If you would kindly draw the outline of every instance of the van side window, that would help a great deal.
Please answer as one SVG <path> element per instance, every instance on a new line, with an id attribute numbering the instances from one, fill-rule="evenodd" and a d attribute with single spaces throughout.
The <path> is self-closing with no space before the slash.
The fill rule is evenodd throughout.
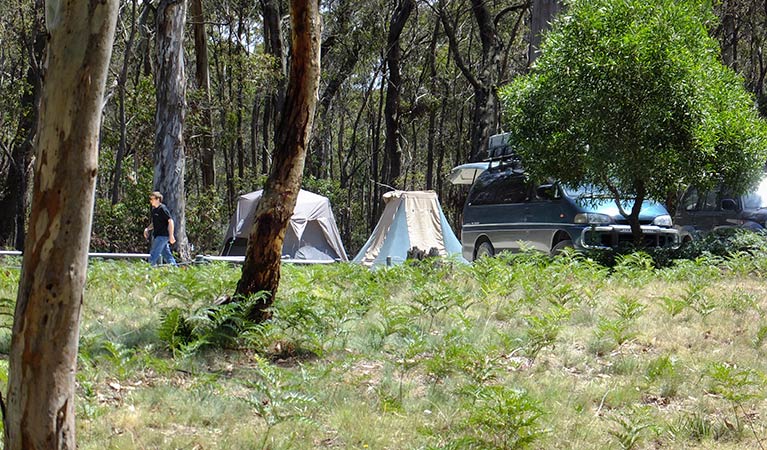
<path id="1" fill-rule="evenodd" d="M 519 203 L 523 202 L 527 199 L 528 189 L 528 184 L 523 174 L 515 174 L 508 170 L 492 171 L 488 170 L 476 181 L 469 195 L 468 202 L 473 205 L 509 203 Z"/>
<path id="2" fill-rule="evenodd" d="M 498 185 L 495 190 L 497 191 L 497 199 L 496 203 L 521 203 L 526 201 L 529 185 L 526 181 L 524 176 L 510 176 L 498 183 Z"/>
<path id="3" fill-rule="evenodd" d="M 695 188 L 689 188 L 681 201 L 683 210 L 688 211 L 696 211 L 700 210 L 699 199 L 699 191 Z"/>
<path id="4" fill-rule="evenodd" d="M 718 186 L 711 190 L 706 192 L 701 192 L 694 188 L 690 188 L 685 195 L 682 201 L 682 207 L 687 211 L 717 211 L 721 209 L 721 201 L 725 198 L 732 198 L 732 196 L 722 190 L 721 186 Z"/>

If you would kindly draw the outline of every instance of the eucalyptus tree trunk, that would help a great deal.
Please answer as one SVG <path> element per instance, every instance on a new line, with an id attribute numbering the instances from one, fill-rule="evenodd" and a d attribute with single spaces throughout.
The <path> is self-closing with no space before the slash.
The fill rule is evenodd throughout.
<path id="1" fill-rule="evenodd" d="M 497 91 L 501 68 L 500 63 L 503 49 L 503 45 L 496 28 L 495 21 L 488 8 L 487 3 L 483 0 L 471 0 L 474 15 L 478 25 L 482 47 L 481 63 L 478 76 L 478 83 L 474 84 L 475 102 L 472 135 L 472 160 L 483 159 L 486 155 L 487 144 L 489 136 L 497 132 L 500 122 L 500 107 Z"/>
<path id="2" fill-rule="evenodd" d="M 184 185 L 185 167 L 185 157 L 183 131 L 186 109 L 186 80 L 184 68 L 184 29 L 187 6 L 185 0 L 161 0 L 157 8 L 156 35 L 157 65 L 155 79 L 157 107 L 155 119 L 156 125 L 153 188 L 163 194 L 163 202 L 170 210 L 174 220 L 177 249 L 182 260 L 190 260 L 190 253 L 185 228 L 185 189 Z"/>
<path id="3" fill-rule="evenodd" d="M 103 0 L 95 3 L 87 0 L 48 0 L 46 4 L 46 22 L 49 40 L 36 143 L 35 184 L 32 197 L 29 233 L 26 244 L 15 312 L 9 366 L 8 395 L 4 432 L 6 450 L 27 449 L 75 449 L 75 378 L 79 332 L 80 310 L 83 300 L 98 161 L 98 146 L 103 96 L 119 4 L 118 0 Z"/>
<path id="4" fill-rule="evenodd" d="M 272 167 L 256 212 L 254 223 L 250 232 L 242 274 L 236 289 L 236 296 L 245 297 L 264 290 L 269 296 L 251 311 L 251 317 L 255 320 L 263 320 L 269 317 L 267 309 L 271 304 L 279 284 L 282 247 L 286 230 L 294 209 L 302 178 L 307 147 L 311 133 L 318 92 L 320 69 L 320 42 L 321 26 L 318 0 L 290 0 L 292 54 L 286 99 L 278 132 Z"/>
<path id="5" fill-rule="evenodd" d="M 405 25 L 415 6 L 415 0 L 401 0 L 397 5 L 393 13 L 387 38 L 386 57 L 388 72 L 388 77 L 385 106 L 384 110 L 386 127 L 385 154 L 387 158 L 388 166 L 385 172 L 384 183 L 391 186 L 395 184 L 401 175 L 401 161 L 402 157 L 400 125 L 400 97 L 402 86 L 402 80 L 400 70 L 401 57 L 400 38 Z"/>
<path id="6" fill-rule="evenodd" d="M 201 109 L 202 117 L 201 148 L 201 158 L 200 162 L 203 188 L 208 190 L 215 186 L 215 173 L 214 158 L 215 154 L 212 131 L 213 122 L 211 108 L 209 62 L 206 32 L 202 4 L 202 0 L 191 0 L 191 15 L 194 37 L 195 59 L 195 76 L 197 84 L 197 88 L 203 90 L 205 101 Z"/>

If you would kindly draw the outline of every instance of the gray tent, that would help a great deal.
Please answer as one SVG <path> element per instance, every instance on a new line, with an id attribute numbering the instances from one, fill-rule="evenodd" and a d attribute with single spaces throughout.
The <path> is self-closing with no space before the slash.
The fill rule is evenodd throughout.
<path id="1" fill-rule="evenodd" d="M 348 261 L 334 218 L 328 198 L 300 189 L 293 215 L 290 220 L 283 245 L 283 258 L 296 260 L 324 262 L 337 260 Z M 244 256 L 250 231 L 252 227 L 257 206 L 264 191 L 259 190 L 254 192 L 240 196 L 226 234 L 222 256 Z"/>

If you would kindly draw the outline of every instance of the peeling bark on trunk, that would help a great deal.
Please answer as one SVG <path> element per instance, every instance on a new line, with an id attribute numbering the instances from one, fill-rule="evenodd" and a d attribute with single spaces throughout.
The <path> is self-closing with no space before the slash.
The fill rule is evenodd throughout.
<path id="1" fill-rule="evenodd" d="M 99 130 L 103 95 L 119 5 L 117 0 L 106 0 L 95 3 L 83 0 L 58 1 L 49 0 L 46 5 L 46 23 L 49 33 L 46 73 L 40 106 L 39 131 L 36 142 L 35 183 L 32 199 L 29 233 L 25 248 L 14 321 L 9 373 L 7 413 L 5 417 L 5 449 L 75 449 L 75 377 L 80 315 L 86 272 L 97 168 Z"/>
<path id="2" fill-rule="evenodd" d="M 277 136 L 277 141 L 271 171 L 251 229 L 241 278 L 237 285 L 236 296 L 245 297 L 265 290 L 270 296 L 250 313 L 253 320 L 263 320 L 269 317 L 266 310 L 271 304 L 279 284 L 282 246 L 286 229 L 294 208 L 301 183 L 307 147 L 311 132 L 318 93 L 320 66 L 320 39 L 321 27 L 318 0 L 291 0 L 292 58 L 285 105 Z"/>
<path id="3" fill-rule="evenodd" d="M 163 0 L 158 4 L 156 26 L 157 67 L 155 79 L 157 103 L 153 188 L 163 194 L 163 202 L 170 209 L 175 225 L 175 234 L 177 249 L 182 260 L 190 260 L 189 246 L 185 229 L 185 155 L 183 131 L 186 109 L 186 85 L 183 44 L 185 18 L 187 7 L 186 0 Z"/>

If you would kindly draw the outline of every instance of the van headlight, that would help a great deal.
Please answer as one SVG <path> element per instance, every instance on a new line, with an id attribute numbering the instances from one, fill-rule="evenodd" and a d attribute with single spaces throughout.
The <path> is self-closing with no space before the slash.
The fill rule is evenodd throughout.
<path id="1" fill-rule="evenodd" d="M 673 225 L 671 216 L 667 214 L 666 215 L 662 215 L 658 216 L 653 220 L 652 224 L 657 226 L 664 227 L 670 227 Z"/>
<path id="2" fill-rule="evenodd" d="M 613 222 L 613 220 L 611 216 L 605 214 L 593 213 L 578 213 L 574 219 L 574 223 L 579 224 L 609 224 Z"/>

